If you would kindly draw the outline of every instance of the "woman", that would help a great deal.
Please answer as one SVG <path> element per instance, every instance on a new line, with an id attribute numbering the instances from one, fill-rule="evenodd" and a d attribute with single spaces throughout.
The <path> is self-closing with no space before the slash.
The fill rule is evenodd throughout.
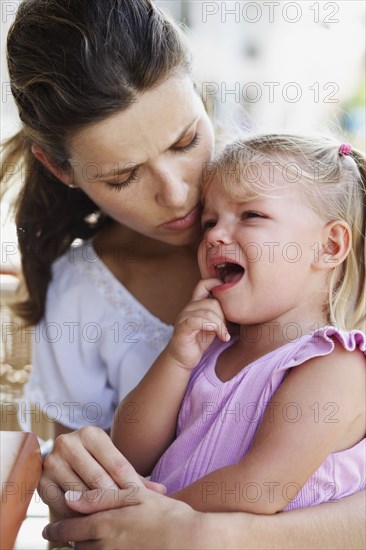
<path id="1" fill-rule="evenodd" d="M 213 149 L 213 130 L 189 74 L 189 56 L 177 28 L 151 4 L 150 0 L 24 0 L 8 39 L 8 56 L 11 85 L 24 129 L 7 144 L 6 166 L 24 156 L 26 169 L 24 186 L 17 205 L 17 223 L 23 270 L 29 298 L 18 307 L 27 323 L 39 323 L 36 347 L 33 398 L 44 407 L 50 401 L 57 403 L 55 436 L 92 422 L 108 431 L 116 403 L 131 389 L 167 342 L 175 316 L 187 301 L 199 276 L 195 260 L 199 228 L 200 183 Z M 64 493 L 67 489 L 108 488 L 138 482 L 142 505 L 132 507 L 127 511 L 146 527 L 141 543 L 127 534 L 123 524 L 126 513 L 118 503 L 108 501 L 109 512 L 91 516 L 85 533 L 78 518 L 61 525 L 61 533 L 52 532 L 50 537 L 87 541 L 78 547 L 92 548 L 90 540 L 98 537 L 97 547 L 129 548 L 152 544 L 163 547 L 183 546 L 176 523 L 181 521 L 194 534 L 198 525 L 207 521 L 182 504 L 142 488 L 140 478 L 125 465 L 103 429 L 85 428 L 56 440 L 55 449 L 47 459 L 40 489 L 43 498 L 53 509 L 66 515 Z M 347 519 L 343 524 L 329 515 L 328 507 L 298 513 L 303 537 L 294 541 L 298 547 L 322 547 L 319 529 L 332 533 L 326 543 L 334 547 L 342 540 L 348 547 L 359 543 L 363 529 L 353 521 L 361 507 L 358 498 L 336 505 Z M 222 515 L 214 520 L 220 546 L 227 546 L 226 526 L 232 533 L 232 541 L 243 544 L 244 517 Z M 158 530 L 156 540 L 145 521 L 151 509 L 172 519 L 172 538 L 164 538 L 158 527 L 166 532 L 162 522 L 149 526 Z M 276 531 L 273 519 L 255 517 L 256 529 L 249 547 L 261 547 L 263 531 Z M 212 547 L 209 522 L 198 540 L 199 547 Z M 278 547 L 285 547 L 287 534 L 278 532 Z M 70 246 L 75 239 L 87 239 L 77 250 Z M 99 526 L 107 520 L 109 528 L 102 534 Z M 131 411 L 131 422 L 136 421 L 136 411 Z M 247 524 L 255 521 L 248 515 Z"/>

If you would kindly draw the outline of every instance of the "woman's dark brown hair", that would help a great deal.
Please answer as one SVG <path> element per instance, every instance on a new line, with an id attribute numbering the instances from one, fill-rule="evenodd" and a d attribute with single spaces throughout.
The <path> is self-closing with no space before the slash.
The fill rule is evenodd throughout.
<path id="1" fill-rule="evenodd" d="M 189 71 L 190 57 L 178 27 L 148 0 L 25 0 L 20 4 L 15 21 L 8 34 L 7 51 L 11 88 L 22 123 L 22 130 L 3 144 L 4 151 L 1 181 L 9 180 L 9 174 L 22 161 L 22 189 L 16 201 L 16 219 L 23 274 L 28 298 L 17 305 L 17 311 L 29 325 L 37 323 L 43 316 L 48 285 L 52 275 L 52 264 L 70 245 L 76 238 L 89 238 L 110 220 L 102 213 L 92 218 L 98 222 L 90 223 L 91 214 L 98 213 L 98 208 L 82 191 L 70 189 L 50 173 L 32 154 L 31 146 L 37 143 L 56 167 L 66 170 L 71 169 L 67 147 L 68 139 L 75 131 L 125 109 L 136 100 L 138 94 L 152 88 L 177 71 Z"/>

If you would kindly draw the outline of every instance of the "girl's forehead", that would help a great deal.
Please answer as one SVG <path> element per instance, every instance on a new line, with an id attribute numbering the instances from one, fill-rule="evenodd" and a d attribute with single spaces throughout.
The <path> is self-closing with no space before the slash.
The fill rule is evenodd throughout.
<path id="1" fill-rule="evenodd" d="M 229 205 L 242 204 L 242 203 L 261 198 L 268 198 L 269 193 L 259 193 L 250 183 L 242 181 L 233 182 L 222 177 L 216 177 L 206 184 L 203 190 L 202 199 L 203 204 L 208 207 L 218 202 L 218 201 L 227 203 Z"/>
<path id="2" fill-rule="evenodd" d="M 301 189 L 301 185 L 286 182 L 283 184 L 276 185 L 263 183 L 263 185 L 250 187 L 250 182 L 232 187 L 226 181 L 219 178 L 212 178 L 214 179 L 205 186 L 202 200 L 203 204 L 203 213 L 215 215 L 232 211 L 238 211 L 242 208 L 248 207 L 249 203 L 251 208 L 268 211 L 277 216 L 280 215 L 283 220 L 294 217 L 299 220 L 318 223 L 323 219 L 312 206 Z"/>
<path id="3" fill-rule="evenodd" d="M 250 199 L 238 194 L 231 192 L 224 187 L 218 183 L 207 186 L 204 192 L 202 199 L 203 206 L 204 212 L 220 210 L 232 210 L 236 209 L 239 205 L 243 205 L 245 203 L 252 199 Z"/>
<path id="4" fill-rule="evenodd" d="M 253 171 L 246 170 L 246 166 L 230 167 L 220 166 L 211 178 L 204 186 L 202 196 L 203 204 L 213 201 L 219 197 L 225 198 L 232 203 L 240 203 L 247 202 L 258 199 L 292 198 L 297 198 L 302 200 L 301 183 L 301 177 L 294 177 L 292 174 L 287 177 L 283 173 L 278 162 L 271 171 L 267 173 L 268 166 L 264 166 L 264 170 L 259 170 L 255 173 Z"/>

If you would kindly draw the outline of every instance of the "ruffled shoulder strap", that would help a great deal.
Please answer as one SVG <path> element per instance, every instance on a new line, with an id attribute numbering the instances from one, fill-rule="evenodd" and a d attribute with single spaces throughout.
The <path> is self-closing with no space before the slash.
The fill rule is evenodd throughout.
<path id="1" fill-rule="evenodd" d="M 349 332 L 343 331 L 331 326 L 327 326 L 319 329 L 308 335 L 304 336 L 298 340 L 297 344 L 291 346 L 286 348 L 286 352 L 282 358 L 281 365 L 278 370 L 284 370 L 299 365 L 312 358 L 322 356 L 328 355 L 334 351 L 336 342 L 338 342 L 347 350 L 351 352 L 359 349 L 365 356 L 366 362 L 366 334 L 359 330 L 354 330 Z"/>

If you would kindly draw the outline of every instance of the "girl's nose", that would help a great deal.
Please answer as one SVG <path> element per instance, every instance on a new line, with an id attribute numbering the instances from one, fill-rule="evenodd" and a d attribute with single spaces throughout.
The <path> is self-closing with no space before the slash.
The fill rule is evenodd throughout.
<path id="1" fill-rule="evenodd" d="M 230 232 L 230 228 L 226 224 L 221 222 L 216 224 L 215 226 L 207 230 L 204 237 L 207 245 L 208 249 L 211 249 L 222 244 L 228 244 L 232 242 L 232 237 Z"/>
<path id="2" fill-rule="evenodd" d="M 205 232 L 202 251 L 202 258 L 203 263 L 211 263 L 213 257 L 217 258 L 218 257 L 229 258 L 234 254 L 235 257 L 237 253 L 237 247 L 233 240 L 233 237 L 227 224 L 221 222 Z"/>

